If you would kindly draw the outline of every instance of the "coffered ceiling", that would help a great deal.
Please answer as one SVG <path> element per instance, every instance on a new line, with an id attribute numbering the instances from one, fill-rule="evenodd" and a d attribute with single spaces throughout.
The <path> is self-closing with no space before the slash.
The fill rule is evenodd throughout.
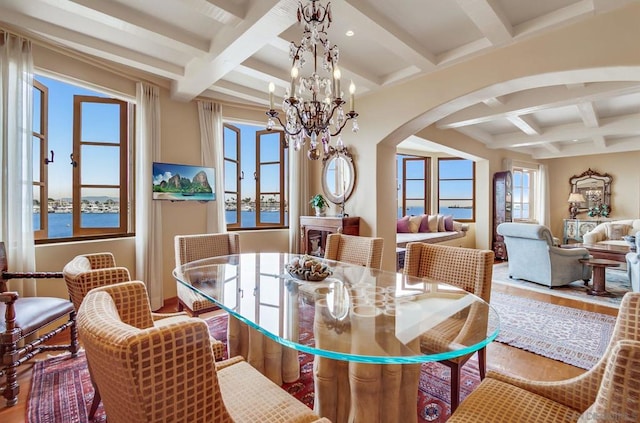
<path id="1" fill-rule="evenodd" d="M 103 64 L 158 81 L 168 86 L 174 99 L 188 101 L 197 96 L 267 107 L 267 84 L 274 81 L 277 95 L 282 95 L 289 82 L 289 42 L 300 42 L 301 30 L 296 21 L 296 0 L 0 0 L 0 25 L 10 30 L 92 58 Z M 527 38 L 638 2 L 630 0 L 335 0 L 331 3 L 333 22 L 328 32 L 331 42 L 339 45 L 342 79 L 354 81 L 360 98 L 387 86 L 394 85 L 508 45 L 514 45 Z M 640 82 L 599 79 L 571 84 L 518 88 L 505 95 L 493 96 L 490 90 L 475 104 L 453 112 L 436 123 L 436 127 L 459 130 L 492 148 L 506 148 L 543 158 L 635 150 L 640 149 Z"/>

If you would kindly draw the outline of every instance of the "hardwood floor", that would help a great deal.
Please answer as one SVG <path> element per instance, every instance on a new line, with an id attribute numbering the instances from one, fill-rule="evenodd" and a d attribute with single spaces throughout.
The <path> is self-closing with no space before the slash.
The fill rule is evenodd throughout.
<path id="1" fill-rule="evenodd" d="M 489 369 L 496 370 L 527 378 L 541 380 L 560 380 L 576 376 L 584 372 L 582 369 L 499 343 L 493 342 L 487 347 L 487 364 Z M 617 315 L 617 309 L 550 295 L 507 286 L 500 284 L 494 284 L 493 292 L 503 292 L 560 305 L 611 315 Z M 2 408 L 0 408 L 0 420 L 4 423 L 17 423 L 25 421 L 27 399 L 31 381 L 31 363 L 19 367 L 19 377 L 20 391 L 18 405 L 11 407 L 5 407 L 2 398 Z M 176 310 L 176 300 L 169 300 L 160 312 L 170 312 Z"/>

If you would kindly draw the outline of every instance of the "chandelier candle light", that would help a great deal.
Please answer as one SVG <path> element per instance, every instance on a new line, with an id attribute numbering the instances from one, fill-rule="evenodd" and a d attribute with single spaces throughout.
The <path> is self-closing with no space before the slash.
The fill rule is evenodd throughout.
<path id="1" fill-rule="evenodd" d="M 299 46 L 292 40 L 289 55 L 292 60 L 290 87 L 286 90 L 282 105 L 282 109 L 286 117 L 284 122 L 280 119 L 279 114 L 274 108 L 275 83 L 269 83 L 269 99 L 270 109 L 266 113 L 268 117 L 267 130 L 272 130 L 276 119 L 285 131 L 287 145 L 291 143 L 297 152 L 304 146 L 306 137 L 310 140 L 307 156 L 312 160 L 318 160 L 321 156 L 321 146 L 326 157 L 331 151 L 331 137 L 338 136 L 335 150 L 344 151 L 344 145 L 340 133 L 348 120 L 352 120 L 352 132 L 358 132 L 357 115 L 355 111 L 355 86 L 352 80 L 349 89 L 349 111 L 345 113 L 343 109 L 345 102 L 342 98 L 341 83 L 341 72 L 338 66 L 339 51 L 336 45 L 331 46 L 326 32 L 332 21 L 330 2 L 325 7 L 316 0 L 310 0 L 305 6 L 299 4 L 297 14 L 298 23 L 304 22 L 303 38 Z M 309 53 L 313 60 L 313 70 L 310 76 L 299 76 L 305 64 L 305 53 Z M 329 76 L 319 76 L 318 71 L 318 59 L 322 60 L 322 70 Z"/>

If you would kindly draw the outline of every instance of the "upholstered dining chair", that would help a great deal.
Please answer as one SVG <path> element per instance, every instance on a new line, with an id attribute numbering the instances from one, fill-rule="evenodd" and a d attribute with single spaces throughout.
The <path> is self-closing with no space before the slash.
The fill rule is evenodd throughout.
<path id="1" fill-rule="evenodd" d="M 425 278 L 438 282 L 443 282 L 456 286 L 476 295 L 488 303 L 490 299 L 494 255 L 494 251 L 421 243 L 408 243 L 403 274 Z M 446 360 L 440 362 L 451 368 L 451 411 L 455 410 L 459 404 L 461 369 L 473 354 L 469 354 L 454 359 Z M 484 379 L 486 371 L 486 350 L 483 348 L 478 351 L 478 360 L 480 377 Z M 429 352 L 434 345 L 443 341 L 423 337 L 421 341 L 421 349 L 425 352 Z M 465 331 L 462 336 L 473 336 L 472 331 Z M 452 332 L 458 334 L 459 328 L 452 328 Z M 448 342 L 455 342 L 460 340 L 452 337 Z"/>
<path id="2" fill-rule="evenodd" d="M 209 342 L 209 329 L 204 321 L 184 314 L 168 319 L 160 326 L 154 324 L 145 285 L 138 280 L 93 289 L 85 298 L 78 313 L 78 329 L 92 367 L 95 380 L 101 392 L 107 417 L 110 423 L 186 422 L 192 423 L 205 422 L 329 422 L 314 414 L 310 409 L 255 370 L 239 357 L 216 363 Z"/>
<path id="3" fill-rule="evenodd" d="M 354 389 L 362 390 L 358 388 L 359 382 L 353 382 L 348 376 L 351 371 L 354 375 L 356 381 L 360 375 L 365 375 L 371 368 L 382 369 L 379 365 L 365 365 L 316 356 L 314 356 L 314 373 L 315 395 L 318 400 L 314 402 L 316 412 L 320 415 L 327 417 L 333 421 L 346 421 L 349 415 L 352 401 L 352 393 Z M 324 259 L 335 260 L 380 270 L 384 243 L 384 238 L 346 235 L 337 233 L 327 235 Z M 337 334 L 330 330 L 326 330 L 322 327 L 315 327 L 317 342 L 322 343 L 332 343 Z M 313 289 L 314 285 L 301 286 L 301 293 L 307 286 Z M 364 384 L 368 383 L 366 375 L 363 379 Z"/>
<path id="4" fill-rule="evenodd" d="M 300 371 L 297 351 L 283 346 L 261 334 L 236 318 L 229 316 L 227 331 L 227 345 L 228 357 L 243 356 L 248 362 L 278 385 L 284 382 L 292 382 L 299 379 Z M 239 253 L 240 247 L 239 235 L 235 233 L 217 233 L 211 234 L 175 235 L 175 255 L 176 267 L 197 260 Z M 178 282 L 177 287 L 179 303 L 186 308 L 195 316 L 216 309 L 215 305 L 204 297 Z M 222 289 L 222 283 L 217 288 Z"/>
<path id="5" fill-rule="evenodd" d="M 65 265 L 62 272 L 72 302 L 76 311 L 80 308 L 82 301 L 93 288 L 110 285 L 131 280 L 129 270 L 125 267 L 116 266 L 115 258 L 111 252 L 101 252 L 88 254 L 78 255 Z M 216 359 L 222 359 L 225 348 L 224 343 L 211 337 L 211 343 Z M 89 413 L 89 418 L 92 419 L 99 406 L 101 399 L 100 393 L 94 383 L 95 395 Z M 178 313 L 151 313 L 154 322 L 178 315 Z"/>
<path id="6" fill-rule="evenodd" d="M 508 422 L 518 423 L 557 422 L 640 422 L 640 387 L 638 369 L 640 369 L 640 293 L 630 292 L 623 297 L 611 339 L 607 349 L 596 365 L 583 374 L 567 380 L 546 382 L 523 379 L 491 371 L 475 390 L 464 400 L 447 422 L 453 423 Z"/>
<path id="7" fill-rule="evenodd" d="M 338 233 L 328 234 L 325 250 L 325 258 L 364 266 L 379 269 L 381 264 L 383 245 L 383 238 L 346 235 Z"/>
<path id="8" fill-rule="evenodd" d="M 77 339 L 76 322 L 76 313 L 72 303 L 67 299 L 48 297 L 19 297 L 17 292 L 8 291 L 8 280 L 15 279 L 36 278 L 41 279 L 62 278 L 62 274 L 58 272 L 8 272 L 8 260 L 4 242 L 0 242 L 0 393 L 6 400 L 6 406 L 17 405 L 20 388 L 17 376 L 17 367 L 44 351 L 68 351 L 75 357 L 79 347 Z M 46 341 L 68 329 L 71 337 L 69 343 L 61 344 L 46 344 Z"/>

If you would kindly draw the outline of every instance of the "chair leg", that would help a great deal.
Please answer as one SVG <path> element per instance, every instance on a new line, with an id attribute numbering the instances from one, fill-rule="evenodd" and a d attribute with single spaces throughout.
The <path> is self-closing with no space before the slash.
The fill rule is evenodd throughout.
<path id="1" fill-rule="evenodd" d="M 451 369 L 450 387 L 451 387 L 450 393 L 451 405 L 451 413 L 455 412 L 459 404 L 460 390 L 461 368 L 462 366 L 457 363 L 451 362 L 450 361 L 449 366 Z"/>
<path id="2" fill-rule="evenodd" d="M 94 389 L 94 396 L 88 417 L 91 422 L 94 418 L 95 414 L 101 401 L 101 397 L 98 388 L 92 380 L 92 384 Z"/>
<path id="3" fill-rule="evenodd" d="M 481 348 L 478 352 L 478 362 L 480 378 L 482 381 L 485 377 L 486 373 L 486 348 Z"/>

